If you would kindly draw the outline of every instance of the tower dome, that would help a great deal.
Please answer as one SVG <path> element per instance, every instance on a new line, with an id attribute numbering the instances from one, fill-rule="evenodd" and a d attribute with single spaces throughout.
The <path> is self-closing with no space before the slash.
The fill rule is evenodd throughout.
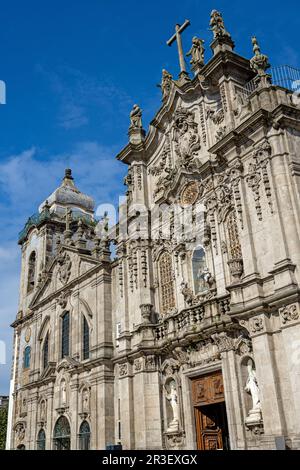
<path id="1" fill-rule="evenodd" d="M 50 213 L 54 213 L 58 215 L 64 215 L 67 207 L 72 209 L 73 213 L 79 212 L 83 213 L 87 215 L 93 216 L 95 204 L 93 198 L 79 191 L 74 182 L 71 169 L 65 169 L 65 175 L 60 186 L 47 198 Z M 40 205 L 39 211 L 41 212 L 45 205 L 46 201 Z"/>

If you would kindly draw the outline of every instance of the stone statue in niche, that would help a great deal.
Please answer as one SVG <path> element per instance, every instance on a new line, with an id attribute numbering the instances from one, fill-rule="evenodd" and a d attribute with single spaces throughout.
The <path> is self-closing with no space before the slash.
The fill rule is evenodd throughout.
<path id="1" fill-rule="evenodd" d="M 66 384 L 65 380 L 62 380 L 61 383 L 61 404 L 64 405 L 67 403 L 67 395 Z"/>
<path id="2" fill-rule="evenodd" d="M 169 402 L 172 410 L 172 418 L 168 426 L 167 432 L 175 432 L 179 430 L 179 407 L 178 392 L 177 392 L 175 380 L 171 380 L 165 387 L 165 394 L 166 398 Z"/>
<path id="3" fill-rule="evenodd" d="M 82 408 L 83 412 L 88 413 L 90 410 L 90 396 L 88 388 L 83 391 L 82 398 Z"/>
<path id="4" fill-rule="evenodd" d="M 249 411 L 248 416 L 245 421 L 245 424 L 250 428 L 254 427 L 258 429 L 262 424 L 261 404 L 260 399 L 260 392 L 257 379 L 256 374 L 254 363 L 252 359 L 249 359 L 247 365 L 248 376 L 245 388 L 245 391 L 251 396 L 252 400 L 252 407 Z"/>
<path id="5" fill-rule="evenodd" d="M 247 366 L 248 376 L 245 388 L 245 391 L 251 395 L 252 401 L 252 410 L 259 411 L 261 410 L 260 397 L 259 389 L 257 380 L 256 375 L 256 373 L 252 359 L 249 359 Z"/>
<path id="6" fill-rule="evenodd" d="M 41 402 L 40 409 L 40 420 L 44 422 L 46 419 L 46 404 L 44 400 Z"/>

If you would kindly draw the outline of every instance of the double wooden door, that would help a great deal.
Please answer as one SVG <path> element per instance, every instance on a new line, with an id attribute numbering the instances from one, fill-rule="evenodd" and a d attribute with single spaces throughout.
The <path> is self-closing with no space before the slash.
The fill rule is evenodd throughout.
<path id="1" fill-rule="evenodd" d="M 197 447 L 201 450 L 222 450 L 229 449 L 229 440 L 224 393 L 223 379 L 221 372 L 216 372 L 209 375 L 197 378 L 192 381 L 192 396 L 195 415 L 197 439 Z"/>

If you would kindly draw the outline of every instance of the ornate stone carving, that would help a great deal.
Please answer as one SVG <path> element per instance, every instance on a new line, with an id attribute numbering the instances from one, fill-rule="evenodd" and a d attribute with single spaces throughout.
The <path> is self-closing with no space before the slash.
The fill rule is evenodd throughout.
<path id="1" fill-rule="evenodd" d="M 229 351 L 234 349 L 235 345 L 234 344 L 234 339 L 231 337 L 225 332 L 220 332 L 222 333 L 217 333 L 211 336 L 211 337 L 218 347 L 219 352 L 221 353 Z"/>
<path id="2" fill-rule="evenodd" d="M 29 327 L 28 326 L 25 332 L 25 339 L 26 343 L 29 343 L 31 338 L 31 328 Z"/>
<path id="3" fill-rule="evenodd" d="M 207 118 L 210 118 L 213 122 L 215 125 L 219 125 L 223 122 L 225 117 L 223 108 L 222 107 L 217 110 L 209 109 L 207 113 Z"/>
<path id="4" fill-rule="evenodd" d="M 210 290 L 194 294 L 193 290 L 189 287 L 187 283 L 183 281 L 181 284 L 181 292 L 187 305 L 191 307 L 194 306 L 198 305 L 205 300 L 209 298 L 210 298 Z M 207 285 L 207 290 L 211 288 L 214 284 L 215 282 L 214 278 L 209 271 L 205 268 L 202 273 L 203 278 L 205 282 Z"/>
<path id="5" fill-rule="evenodd" d="M 128 364 L 126 363 L 122 363 L 124 364 L 119 364 L 119 376 L 121 377 L 125 377 L 128 373 Z"/>
<path id="6" fill-rule="evenodd" d="M 165 436 L 166 448 L 170 450 L 178 450 L 183 448 L 185 440 L 183 432 L 176 432 L 174 433 L 166 433 Z"/>
<path id="7" fill-rule="evenodd" d="M 156 369 L 156 363 L 155 356 L 150 356 L 150 355 L 145 357 L 145 369 L 148 371 L 155 371 Z"/>
<path id="8" fill-rule="evenodd" d="M 25 438 L 25 432 L 26 434 L 25 427 L 24 423 L 18 423 L 15 428 L 16 438 L 18 442 L 23 442 Z"/>
<path id="9" fill-rule="evenodd" d="M 59 306 L 63 309 L 66 307 L 68 299 L 69 293 L 64 291 L 63 293 L 62 291 L 57 299 L 57 302 Z"/>
<path id="10" fill-rule="evenodd" d="M 199 184 L 195 181 L 194 181 L 192 182 L 191 182 L 186 185 L 181 193 L 180 199 L 181 205 L 185 206 L 186 205 L 193 205 L 198 199 L 200 192 Z"/>
<path id="11" fill-rule="evenodd" d="M 266 70 L 271 67 L 270 66 L 269 61 L 267 56 L 261 53 L 260 47 L 258 43 L 257 39 L 255 36 L 251 38 L 252 42 L 254 55 L 250 61 L 250 65 L 252 69 L 256 72 L 259 77 L 267 77 Z"/>
<path id="12" fill-rule="evenodd" d="M 174 131 L 175 151 L 178 157 L 177 164 L 189 171 L 197 168 L 199 161 L 193 159 L 201 147 L 198 129 L 198 125 L 195 121 L 193 112 L 181 107 L 177 109 L 175 116 Z"/>
<path id="13" fill-rule="evenodd" d="M 215 361 L 220 360 L 220 352 L 218 346 L 213 341 L 209 339 L 209 340 L 202 341 L 192 346 L 188 347 L 188 354 L 187 363 L 190 367 L 194 367 L 197 365 L 201 365 L 210 363 Z"/>
<path id="14" fill-rule="evenodd" d="M 248 175 L 246 179 L 248 186 L 252 189 L 255 203 L 255 207 L 257 215 L 259 220 L 262 220 L 262 210 L 260 202 L 260 186 L 262 181 L 264 188 L 265 192 L 270 209 L 271 213 L 273 213 L 272 197 L 271 190 L 271 186 L 267 168 L 269 161 L 271 153 L 271 147 L 268 141 L 266 140 L 255 148 L 253 154 L 253 162 L 249 163 L 248 170 Z"/>
<path id="15" fill-rule="evenodd" d="M 279 309 L 279 313 L 281 318 L 282 323 L 285 324 L 289 322 L 294 321 L 299 319 L 299 314 L 298 305 L 296 304 L 290 304 L 292 305 L 285 306 Z"/>
<path id="16" fill-rule="evenodd" d="M 150 323 L 151 315 L 153 307 L 153 305 L 151 304 L 142 304 L 140 306 L 142 317 L 145 323 Z"/>
<path id="17" fill-rule="evenodd" d="M 221 126 L 217 129 L 215 137 L 216 141 L 220 141 L 225 136 L 227 132 L 227 128 L 225 124 L 224 126 Z"/>
<path id="18" fill-rule="evenodd" d="M 263 331 L 265 327 L 264 328 L 264 323 L 263 318 L 259 317 L 255 317 L 250 319 L 249 324 L 250 332 L 253 333 L 257 333 Z"/>
<path id="19" fill-rule="evenodd" d="M 142 358 L 136 358 L 134 361 L 134 371 L 136 372 L 140 372 L 142 369 Z"/>
<path id="20" fill-rule="evenodd" d="M 59 266 L 58 271 L 58 277 L 60 281 L 62 284 L 66 284 L 68 281 L 70 277 L 72 265 L 72 262 L 70 257 L 68 253 L 64 253 L 64 254 L 61 253 L 58 258 L 58 262 Z"/>

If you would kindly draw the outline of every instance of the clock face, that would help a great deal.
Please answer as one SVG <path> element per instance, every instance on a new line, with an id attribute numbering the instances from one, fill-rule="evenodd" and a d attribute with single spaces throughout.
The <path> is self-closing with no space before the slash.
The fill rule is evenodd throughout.
<path id="1" fill-rule="evenodd" d="M 31 330 L 29 326 L 26 330 L 25 335 L 25 341 L 28 343 L 30 341 L 31 335 Z"/>
<path id="2" fill-rule="evenodd" d="M 182 190 L 180 201 L 181 199 L 181 205 L 185 206 L 189 205 L 193 205 L 197 200 L 199 196 L 199 187 L 197 182 L 191 182 Z"/>

